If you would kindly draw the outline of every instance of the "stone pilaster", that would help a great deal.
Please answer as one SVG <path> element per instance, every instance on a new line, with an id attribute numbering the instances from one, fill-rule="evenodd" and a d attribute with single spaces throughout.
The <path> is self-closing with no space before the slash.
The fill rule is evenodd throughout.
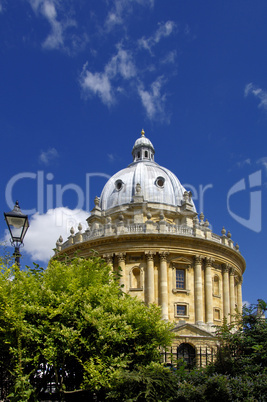
<path id="1" fill-rule="evenodd" d="M 212 300 L 213 302 L 212 295 L 212 276 L 211 272 L 212 264 L 213 260 L 210 258 L 206 258 L 205 263 L 205 312 L 206 322 L 210 324 L 214 323 L 213 322 L 213 305 Z"/>
<path id="2" fill-rule="evenodd" d="M 229 266 L 225 264 L 223 266 L 223 313 L 225 318 L 226 316 L 228 324 L 230 321 L 230 315 L 229 317 L 230 311 L 230 306 L 229 287 Z"/>
<path id="3" fill-rule="evenodd" d="M 152 303 L 154 303 L 155 292 L 154 285 L 154 257 L 155 253 L 149 251 L 145 253 L 147 261 L 147 266 L 146 273 L 147 271 L 146 286 L 146 294 L 147 304 Z"/>
<path id="4" fill-rule="evenodd" d="M 237 305 L 238 313 L 241 314 L 242 312 L 242 285 L 243 279 L 244 278 L 240 277 L 237 285 Z"/>
<path id="5" fill-rule="evenodd" d="M 160 259 L 160 303 L 162 310 L 162 318 L 166 320 L 168 320 L 168 289 L 167 280 L 168 282 L 167 273 L 167 259 L 168 253 L 166 252 L 161 252 L 163 253 L 159 253 Z"/>
<path id="6" fill-rule="evenodd" d="M 110 269 L 113 270 L 113 254 L 109 253 L 110 254 L 104 254 L 103 257 L 108 265 L 112 268 Z"/>
<path id="7" fill-rule="evenodd" d="M 126 253 L 117 253 L 116 255 L 118 259 L 118 265 L 121 269 L 121 271 L 119 271 L 120 277 L 120 285 L 122 286 L 122 290 L 125 291 L 125 269 Z"/>
<path id="8" fill-rule="evenodd" d="M 234 319 L 235 309 L 235 286 L 234 269 L 232 268 L 231 267 L 229 272 L 230 274 L 230 283 L 229 281 L 230 289 L 230 307 L 231 321 L 235 320 Z"/>
<path id="9" fill-rule="evenodd" d="M 195 255 L 194 276 L 195 300 L 195 320 L 196 324 L 202 324 L 203 322 L 203 293 L 202 272 L 202 263 L 203 257 L 198 255 L 196 257 Z"/>

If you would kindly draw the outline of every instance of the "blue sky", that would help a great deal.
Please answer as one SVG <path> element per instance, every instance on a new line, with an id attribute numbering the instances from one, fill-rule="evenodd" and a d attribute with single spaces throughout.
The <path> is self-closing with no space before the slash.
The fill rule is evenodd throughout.
<path id="1" fill-rule="evenodd" d="M 23 211 L 30 214 L 31 226 L 26 236 L 22 264 L 28 264 L 33 260 L 45 266 L 60 233 L 66 240 L 70 228 L 85 220 L 93 206 L 93 198 L 100 195 L 107 178 L 128 165 L 132 160 L 131 149 L 142 128 L 155 147 L 157 162 L 173 171 L 184 185 L 192 191 L 198 211 L 203 211 L 214 232 L 220 234 L 223 226 L 230 231 L 247 263 L 243 286 L 243 300 L 254 304 L 258 298 L 266 299 L 267 219 L 266 215 L 267 153 L 266 145 L 267 113 L 267 23 L 267 2 L 263 0 L 252 1 L 246 0 L 113 0 L 18 0 L 14 2 L 0 0 L 0 128 L 2 143 L 0 150 L 1 172 L 0 210 L 8 212 L 17 198 Z M 7 239 L 5 223 L 2 219 L 0 234 L 2 240 Z"/>

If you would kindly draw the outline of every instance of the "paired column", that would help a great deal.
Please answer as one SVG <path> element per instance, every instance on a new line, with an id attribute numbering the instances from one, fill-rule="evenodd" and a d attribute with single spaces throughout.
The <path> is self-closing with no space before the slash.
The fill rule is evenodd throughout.
<path id="1" fill-rule="evenodd" d="M 237 305 L 238 313 L 241 314 L 242 314 L 242 285 L 243 279 L 244 278 L 240 277 L 237 285 Z"/>
<path id="2" fill-rule="evenodd" d="M 125 269 L 126 253 L 117 253 L 118 261 L 118 265 L 121 269 L 121 271 L 119 271 L 120 277 L 120 286 L 122 286 L 122 289 L 125 293 Z"/>
<path id="3" fill-rule="evenodd" d="M 234 320 L 235 308 L 236 307 L 235 302 L 235 286 L 234 269 L 232 268 L 231 267 L 229 272 L 230 276 L 230 283 L 229 281 L 230 287 L 230 307 L 231 321 L 233 321 Z"/>
<path id="4" fill-rule="evenodd" d="M 110 269 L 113 270 L 113 254 L 104 254 L 103 257 L 108 265 L 112 268 Z"/>
<path id="5" fill-rule="evenodd" d="M 230 321 L 229 317 L 230 311 L 230 306 L 229 287 L 229 266 L 225 264 L 223 267 L 223 313 L 225 318 L 226 316 L 228 324 Z"/>
<path id="6" fill-rule="evenodd" d="M 195 257 L 194 278 L 195 302 L 195 320 L 196 324 L 201 323 L 203 323 L 203 294 L 202 273 L 202 261 L 203 257 L 198 255 L 196 256 Z"/>
<path id="7" fill-rule="evenodd" d="M 154 303 L 155 292 L 154 277 L 154 256 L 156 254 L 151 252 L 151 251 L 144 253 L 146 254 L 147 262 L 147 272 L 146 285 L 147 289 L 146 290 L 147 300 L 147 304 L 152 303 Z"/>
<path id="8" fill-rule="evenodd" d="M 206 322 L 212 324 L 213 322 L 213 308 L 212 289 L 212 274 L 211 270 L 212 266 L 212 261 L 214 261 L 210 258 L 206 258 L 205 265 L 205 302 Z"/>
<path id="9" fill-rule="evenodd" d="M 168 320 L 168 289 L 167 284 L 168 280 L 167 269 L 167 257 L 168 253 L 166 252 L 161 252 L 163 253 L 159 253 L 160 259 L 160 298 L 162 310 L 162 318 L 166 320 Z"/>

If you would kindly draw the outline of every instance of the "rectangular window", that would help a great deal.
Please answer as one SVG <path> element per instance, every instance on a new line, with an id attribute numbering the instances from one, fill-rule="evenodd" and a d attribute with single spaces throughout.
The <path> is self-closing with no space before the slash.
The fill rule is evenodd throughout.
<path id="1" fill-rule="evenodd" d="M 216 320 L 220 320 L 220 310 L 215 308 L 214 311 L 214 319 Z"/>
<path id="2" fill-rule="evenodd" d="M 186 305 L 176 305 L 176 312 L 177 316 L 185 316 L 186 314 Z"/>
<path id="3" fill-rule="evenodd" d="M 185 271 L 182 269 L 176 269 L 176 289 L 185 289 Z"/>

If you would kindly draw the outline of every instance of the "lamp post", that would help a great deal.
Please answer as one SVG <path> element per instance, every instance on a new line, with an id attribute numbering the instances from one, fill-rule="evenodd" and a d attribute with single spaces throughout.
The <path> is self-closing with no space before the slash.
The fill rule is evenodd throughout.
<path id="1" fill-rule="evenodd" d="M 15 261 L 20 268 L 20 258 L 21 256 L 20 251 L 20 247 L 23 242 L 24 238 L 29 226 L 28 216 L 23 214 L 20 209 L 18 201 L 16 201 L 13 211 L 4 214 L 7 225 L 11 235 L 11 239 L 10 240 L 15 249 L 13 256 L 15 257 Z"/>

